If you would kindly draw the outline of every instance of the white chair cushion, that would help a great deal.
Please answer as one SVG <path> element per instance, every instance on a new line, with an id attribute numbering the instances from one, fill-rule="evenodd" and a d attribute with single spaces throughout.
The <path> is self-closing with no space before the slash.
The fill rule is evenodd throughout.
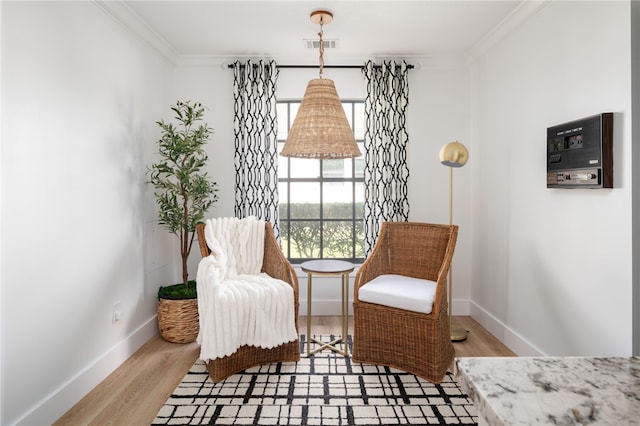
<path id="1" fill-rule="evenodd" d="M 358 297 L 360 301 L 428 314 L 432 312 L 436 289 L 436 282 L 433 281 L 398 275 L 390 274 L 388 275 L 380 275 L 359 288 Z"/>

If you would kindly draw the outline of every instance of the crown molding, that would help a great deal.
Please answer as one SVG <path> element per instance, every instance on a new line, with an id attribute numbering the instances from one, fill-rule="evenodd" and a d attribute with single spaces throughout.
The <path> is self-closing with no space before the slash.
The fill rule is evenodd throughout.
<path id="1" fill-rule="evenodd" d="M 527 20 L 550 4 L 554 0 L 523 0 L 514 11 L 507 16 L 467 52 L 435 53 L 426 57 L 422 56 L 402 55 L 409 61 L 421 61 L 419 69 L 450 69 L 469 65 Z M 95 4 L 118 22 L 125 28 L 138 36 L 172 63 L 179 66 L 203 66 L 218 65 L 229 60 L 238 59 L 220 55 L 180 55 L 171 44 L 153 29 L 141 18 L 122 0 L 93 0 Z M 286 58 L 281 58 L 278 62 L 282 62 Z"/>
<path id="2" fill-rule="evenodd" d="M 124 27 L 138 36 L 145 41 L 171 62 L 175 64 L 179 63 L 179 54 L 164 38 L 155 31 L 142 19 L 125 3 L 121 0 L 94 0 L 95 4 L 112 17 Z"/>
<path id="3" fill-rule="evenodd" d="M 516 9 L 507 16 L 487 34 L 474 45 L 470 50 L 467 56 L 470 63 L 474 61 L 488 51 L 492 47 L 520 26 L 524 22 L 548 6 L 554 0 L 523 0 Z"/>

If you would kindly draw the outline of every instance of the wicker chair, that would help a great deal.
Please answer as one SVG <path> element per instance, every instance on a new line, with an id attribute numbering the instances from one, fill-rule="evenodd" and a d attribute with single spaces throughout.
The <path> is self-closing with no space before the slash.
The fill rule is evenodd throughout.
<path id="1" fill-rule="evenodd" d="M 372 252 L 357 272 L 354 285 L 354 338 L 352 359 L 357 362 L 389 366 L 414 374 L 434 383 L 440 383 L 454 357 L 454 350 L 451 342 L 446 283 L 459 228 L 455 225 L 444 225 L 404 222 L 383 222 L 381 226 L 379 236 Z M 396 307 L 386 306 L 395 297 L 406 297 L 403 303 L 412 304 L 421 298 L 415 296 L 415 285 L 422 286 L 427 284 L 410 278 L 435 281 L 435 295 L 433 291 L 434 283 L 429 283 L 433 304 L 425 309 L 427 303 L 420 303 L 419 309 L 426 311 L 431 307 L 430 314 Z M 398 287 L 392 277 L 382 277 L 389 280 L 377 303 L 365 302 L 359 299 L 360 293 L 364 296 L 363 286 L 380 276 L 390 274 L 401 275 L 400 280 L 404 280 L 402 294 L 398 294 Z M 371 290 L 367 290 L 367 300 L 371 299 Z"/>
<path id="2" fill-rule="evenodd" d="M 257 365 L 279 362 L 292 362 L 299 361 L 301 352 L 299 339 L 273 348 L 267 349 L 246 345 L 242 346 L 234 353 L 228 356 L 211 360 L 207 364 L 207 368 L 212 381 L 217 383 L 231 375 Z M 265 231 L 264 253 L 262 271 L 274 278 L 280 279 L 288 283 L 293 287 L 295 310 L 295 325 L 298 330 L 299 295 L 297 275 L 288 260 L 282 253 L 275 237 L 272 226 L 269 222 L 265 222 Z M 203 257 L 210 255 L 210 250 L 206 243 L 204 233 L 205 223 L 198 223 L 196 228 L 201 253 Z"/>

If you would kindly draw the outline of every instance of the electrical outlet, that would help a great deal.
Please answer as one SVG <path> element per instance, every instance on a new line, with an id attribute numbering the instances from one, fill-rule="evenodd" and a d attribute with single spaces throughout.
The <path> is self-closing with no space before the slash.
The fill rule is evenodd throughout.
<path id="1" fill-rule="evenodd" d="M 113 307 L 112 316 L 112 323 L 116 323 L 117 322 L 122 318 L 121 303 L 121 302 L 117 301 L 119 302 L 114 303 Z"/>

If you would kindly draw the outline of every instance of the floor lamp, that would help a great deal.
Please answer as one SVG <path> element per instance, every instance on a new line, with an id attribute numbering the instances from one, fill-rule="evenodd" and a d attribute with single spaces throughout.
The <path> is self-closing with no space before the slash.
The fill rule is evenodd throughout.
<path id="1" fill-rule="evenodd" d="M 469 156 L 467 148 L 461 143 L 457 141 L 446 143 L 441 149 L 439 155 L 439 159 L 442 164 L 450 168 L 449 215 L 449 224 L 453 225 L 453 168 L 458 168 L 463 166 L 467 163 Z M 448 306 L 450 326 L 450 336 L 452 341 L 464 341 L 467 337 L 467 330 L 459 326 L 453 325 L 451 321 L 452 311 L 452 271 L 453 267 L 451 264 L 449 272 L 449 306 Z"/>

